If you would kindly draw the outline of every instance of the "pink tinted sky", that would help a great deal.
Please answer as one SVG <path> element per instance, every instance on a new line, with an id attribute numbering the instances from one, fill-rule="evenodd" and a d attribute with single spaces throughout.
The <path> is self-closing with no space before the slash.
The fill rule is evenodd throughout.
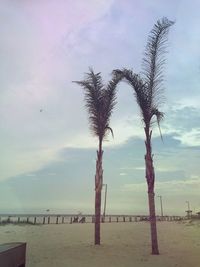
<path id="1" fill-rule="evenodd" d="M 90 134 L 88 129 L 87 114 L 84 108 L 83 95 L 81 90 L 70 81 L 82 79 L 83 73 L 87 71 L 89 66 L 93 66 L 96 72 L 101 71 L 106 81 L 110 76 L 110 72 L 117 67 L 127 67 L 134 68 L 137 72 L 141 70 L 141 60 L 148 33 L 157 19 L 165 16 L 177 22 L 169 34 L 169 52 L 167 56 L 166 75 L 166 93 L 167 99 L 165 107 L 166 119 L 162 126 L 163 134 L 171 137 L 171 142 L 178 142 L 173 155 L 180 155 L 172 160 L 164 158 L 161 169 L 169 172 L 162 174 L 165 180 L 172 176 L 170 170 L 181 175 L 173 178 L 176 185 L 179 180 L 195 177 L 195 185 L 200 180 L 197 159 L 197 149 L 200 144 L 200 131 L 199 124 L 200 104 L 199 85 L 200 81 L 199 68 L 200 19 L 199 14 L 200 4 L 198 0 L 191 2 L 185 1 L 171 1 L 129 0 L 125 1 L 115 0 L 83 1 L 57 0 L 26 1 L 2 0 L 0 7 L 0 33 L 1 37 L 0 50 L 0 78 L 1 82 L 0 95 L 0 145 L 1 149 L 0 162 L 0 180 L 12 179 L 17 181 L 19 176 L 36 177 L 36 172 L 63 160 L 60 155 L 61 150 L 71 147 L 78 148 L 83 147 L 96 149 L 96 141 Z M 118 105 L 112 119 L 112 126 L 115 132 L 115 138 L 105 145 L 118 148 L 122 163 L 122 150 L 131 138 L 139 138 L 143 146 L 143 131 L 138 115 L 137 107 L 133 103 L 132 93 L 130 89 L 120 90 L 126 86 L 120 84 L 118 95 Z M 137 176 L 138 166 L 130 173 L 130 180 L 128 175 L 123 175 L 126 194 L 128 189 L 133 190 L 134 184 L 132 176 Z M 131 166 L 121 166 L 123 173 L 127 174 Z M 118 169 L 118 176 L 113 174 L 113 179 L 123 181 Z M 185 164 L 187 153 L 191 153 L 189 157 L 190 164 Z M 129 155 L 134 148 L 130 148 L 127 154 L 127 162 Z M 141 184 L 135 189 L 144 188 L 145 184 Z M 143 167 L 143 155 L 139 168 Z M 2 192 L 1 197 L 6 198 L 6 193 Z M 73 165 L 68 165 L 68 169 L 73 169 Z M 120 195 L 125 192 L 119 188 Z M 77 169 L 82 166 L 78 161 Z M 114 170 L 117 166 L 109 166 Z M 93 170 L 93 165 L 87 168 Z M 158 136 L 157 129 L 154 136 Z M 180 195 L 185 192 L 181 189 Z M 186 151 L 179 148 L 190 149 Z M 56 173 L 57 169 L 50 172 Z"/>

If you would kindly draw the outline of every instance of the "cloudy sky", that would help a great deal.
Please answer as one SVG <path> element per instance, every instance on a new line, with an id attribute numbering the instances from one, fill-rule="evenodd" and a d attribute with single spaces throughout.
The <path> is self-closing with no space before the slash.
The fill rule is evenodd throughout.
<path id="1" fill-rule="evenodd" d="M 165 113 L 165 120 L 162 124 L 164 143 L 160 140 L 158 130 L 154 129 L 153 147 L 156 176 L 156 195 L 162 195 L 165 214 L 184 214 L 187 207 L 186 201 L 190 201 L 191 208 L 195 211 L 200 211 L 200 167 L 199 163 L 200 147 L 200 29 L 200 1 L 174 0 L 163 1 L 157 0 L 84 0 L 41 0 L 36 1 L 0 0 L 0 83 L 0 212 L 44 212 L 47 208 L 54 212 L 75 213 L 79 211 L 92 213 L 94 209 L 94 179 L 97 142 L 89 130 L 87 112 L 84 107 L 83 91 L 71 80 L 81 80 L 90 65 L 97 72 L 101 72 L 106 83 L 109 79 L 111 71 L 116 68 L 126 67 L 141 72 L 141 61 L 148 34 L 155 22 L 164 16 L 177 22 L 170 30 L 167 60 L 165 71 L 165 92 L 166 102 L 161 108 Z M 131 89 L 126 84 L 120 84 L 118 91 L 118 103 L 110 123 L 115 135 L 114 141 L 111 136 L 104 144 L 104 181 L 108 186 L 108 194 L 107 209 L 108 213 L 122 213 L 135 214 L 148 212 L 147 199 L 147 188 L 144 176 L 144 140 L 143 127 Z M 158 198 L 156 198 L 157 211 L 160 212 Z"/>

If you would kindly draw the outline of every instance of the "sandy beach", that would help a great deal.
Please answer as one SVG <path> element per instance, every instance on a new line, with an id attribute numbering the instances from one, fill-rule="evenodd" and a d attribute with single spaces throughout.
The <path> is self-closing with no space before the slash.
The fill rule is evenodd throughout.
<path id="1" fill-rule="evenodd" d="M 158 222 L 158 231 L 160 254 L 159 256 L 153 256 L 150 254 L 149 225 L 147 222 L 139 222 L 137 223 L 108 223 L 102 224 L 102 246 L 93 246 L 93 224 L 73 224 L 51 225 L 25 225 L 21 226 L 13 225 L 0 226 L 0 237 L 1 243 L 17 241 L 27 242 L 27 267 L 87 267 L 93 266 L 96 267 L 120 267 L 124 266 L 149 267 L 162 267 L 198 267 L 200 260 L 200 223 Z"/>

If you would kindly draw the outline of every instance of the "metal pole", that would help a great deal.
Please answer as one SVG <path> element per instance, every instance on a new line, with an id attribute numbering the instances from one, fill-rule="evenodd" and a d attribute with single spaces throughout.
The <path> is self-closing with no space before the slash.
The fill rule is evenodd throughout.
<path id="1" fill-rule="evenodd" d="M 188 211 L 186 211 L 187 213 L 188 219 L 192 218 L 191 217 L 190 204 L 190 202 L 188 201 L 186 201 L 188 207 Z"/>
<path id="2" fill-rule="evenodd" d="M 107 193 L 107 184 L 103 184 L 105 187 L 105 193 L 104 206 L 103 216 L 105 220 L 106 207 Z"/>
<path id="3" fill-rule="evenodd" d="M 163 219 L 163 210 L 162 197 L 161 195 L 157 196 L 160 198 L 160 202 L 161 210 L 161 216 Z"/>
<path id="4" fill-rule="evenodd" d="M 189 201 L 186 201 L 186 202 L 188 205 L 188 211 L 190 211 L 190 205 Z"/>

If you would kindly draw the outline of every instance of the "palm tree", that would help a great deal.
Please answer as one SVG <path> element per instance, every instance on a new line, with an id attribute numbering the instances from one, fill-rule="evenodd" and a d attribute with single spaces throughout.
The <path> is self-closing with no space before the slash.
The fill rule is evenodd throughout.
<path id="1" fill-rule="evenodd" d="M 100 230 L 101 208 L 101 194 L 103 182 L 103 172 L 102 163 L 103 153 L 102 144 L 106 137 L 109 131 L 113 136 L 113 132 L 109 125 L 110 123 L 110 118 L 114 107 L 116 103 L 116 86 L 119 81 L 119 77 L 115 77 L 105 86 L 102 81 L 101 73 L 94 73 L 90 67 L 88 74 L 87 72 L 84 81 L 74 81 L 78 84 L 84 89 L 86 107 L 88 111 L 89 115 L 89 119 L 90 125 L 92 132 L 98 139 L 98 146 L 96 163 L 95 186 L 95 239 L 94 241 L 95 245 L 100 245 Z"/>
<path id="2" fill-rule="evenodd" d="M 151 143 L 152 133 L 152 127 L 154 123 L 153 118 L 156 118 L 157 123 L 160 131 L 160 122 L 164 117 L 164 113 L 159 110 L 160 105 L 163 100 L 163 91 L 162 87 L 163 79 L 163 66 L 165 62 L 164 54 L 166 53 L 166 44 L 169 27 L 175 23 L 165 18 L 157 21 L 149 35 L 142 65 L 143 71 L 141 75 L 137 75 L 132 72 L 132 70 L 125 69 L 113 71 L 113 77 L 117 77 L 125 80 L 130 85 L 133 87 L 136 100 L 140 109 L 142 120 L 144 124 L 144 130 L 146 139 L 145 142 L 146 151 L 145 160 L 146 178 L 148 189 L 148 196 L 150 219 L 151 232 L 152 254 L 159 254 L 158 243 L 157 239 L 156 216 L 155 211 L 154 188 L 155 176 Z"/>

